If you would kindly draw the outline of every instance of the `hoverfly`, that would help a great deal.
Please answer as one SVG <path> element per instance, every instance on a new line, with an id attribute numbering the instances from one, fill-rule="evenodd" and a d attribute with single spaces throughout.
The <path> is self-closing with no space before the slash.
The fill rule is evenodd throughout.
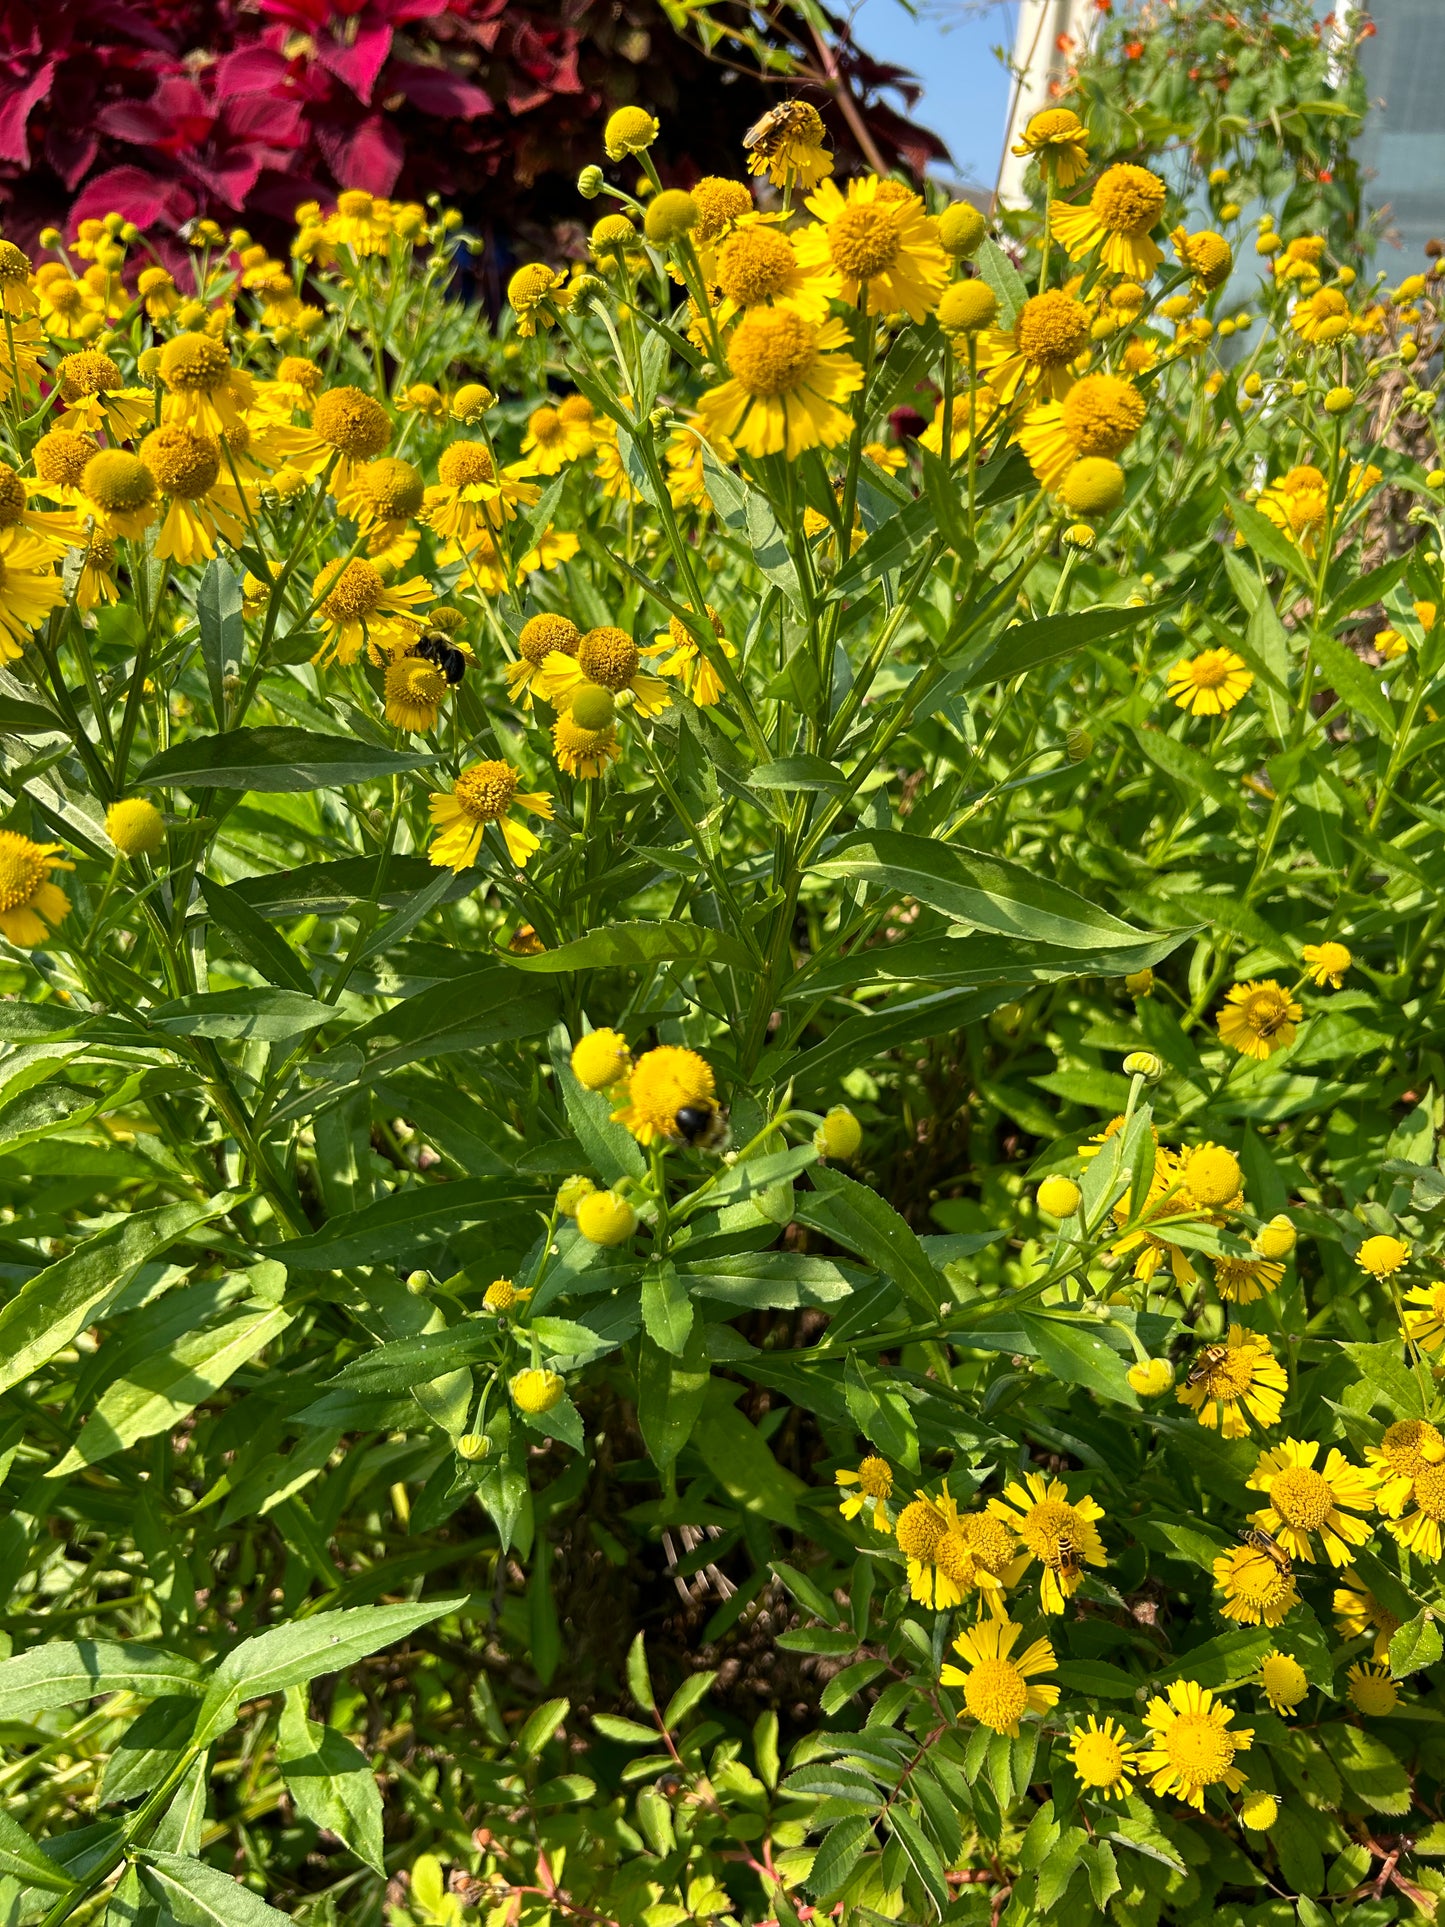
<path id="1" fill-rule="evenodd" d="M 1059 1533 L 1057 1545 L 1057 1570 L 1062 1578 L 1074 1579 L 1080 1576 L 1082 1569 L 1078 1551 L 1071 1538 L 1067 1534 Z"/>
<path id="2" fill-rule="evenodd" d="M 1186 1381 L 1187 1385 L 1193 1387 L 1207 1379 L 1218 1366 L 1228 1356 L 1228 1347 L 1216 1344 L 1206 1346 L 1201 1350 L 1192 1362 Z"/>
<path id="3" fill-rule="evenodd" d="M 1293 1569 L 1291 1558 L 1273 1536 L 1264 1528 L 1254 1525 L 1239 1530 L 1240 1539 L 1253 1550 L 1270 1561 L 1284 1578 L 1291 1578 Z"/>
<path id="4" fill-rule="evenodd" d="M 726 1111 L 711 1103 L 682 1106 L 675 1115 L 674 1126 L 676 1135 L 691 1147 L 703 1151 L 721 1152 L 731 1140 Z"/>
<path id="5" fill-rule="evenodd" d="M 768 110 L 749 128 L 743 137 L 743 148 L 767 158 L 775 154 L 788 138 L 801 132 L 807 124 L 809 110 L 806 103 L 792 100 L 779 103 Z"/>

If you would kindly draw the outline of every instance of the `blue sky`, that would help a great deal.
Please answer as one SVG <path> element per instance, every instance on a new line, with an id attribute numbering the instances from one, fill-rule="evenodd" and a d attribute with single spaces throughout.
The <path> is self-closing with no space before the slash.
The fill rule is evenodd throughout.
<path id="1" fill-rule="evenodd" d="M 939 133 L 952 150 L 960 180 L 992 187 L 998 163 L 1009 90 L 1006 72 L 990 51 L 997 44 L 1012 45 L 1017 9 L 1012 0 L 983 10 L 962 0 L 922 0 L 927 12 L 913 17 L 899 0 L 862 0 L 853 17 L 854 38 L 872 55 L 911 69 L 926 85 L 916 112 L 920 123 Z"/>

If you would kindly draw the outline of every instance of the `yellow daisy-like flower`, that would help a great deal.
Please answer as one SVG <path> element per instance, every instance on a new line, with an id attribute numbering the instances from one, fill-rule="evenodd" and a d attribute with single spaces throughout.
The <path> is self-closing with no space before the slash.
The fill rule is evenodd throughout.
<path id="1" fill-rule="evenodd" d="M 519 773 L 507 762 L 491 760 L 471 764 L 457 776 L 452 791 L 431 794 L 429 812 L 437 831 L 428 848 L 431 864 L 460 871 L 476 864 L 487 824 L 496 823 L 512 862 L 522 869 L 540 846 L 540 838 L 510 813 L 514 808 L 549 820 L 553 814 L 549 793 L 525 793 L 518 790 Z"/>
<path id="2" fill-rule="evenodd" d="M 1304 340 L 1312 345 L 1323 346 L 1339 340 L 1351 331 L 1352 314 L 1347 298 L 1335 287 L 1324 287 L 1297 302 L 1291 315 L 1291 328 Z"/>
<path id="3" fill-rule="evenodd" d="M 1126 162 L 1106 168 L 1095 184 L 1088 207 L 1072 207 L 1055 201 L 1051 211 L 1051 230 L 1073 261 L 1097 251 L 1109 272 L 1143 282 L 1163 260 L 1163 252 L 1149 236 L 1162 215 L 1166 196 L 1165 182 L 1150 170 Z"/>
<path id="4" fill-rule="evenodd" d="M 1344 944 L 1331 940 L 1319 945 L 1305 945 L 1301 952 L 1308 975 L 1317 988 L 1328 986 L 1335 989 L 1342 987 L 1344 977 L 1353 964 L 1352 954 Z"/>
<path id="5" fill-rule="evenodd" d="M 1232 986 L 1216 1020 L 1221 1042 L 1256 1061 L 1265 1061 L 1277 1050 L 1288 1047 L 1294 1040 L 1303 1012 L 1302 1007 L 1274 979 L 1250 981 Z"/>
<path id="6" fill-rule="evenodd" d="M 1285 475 L 1262 491 L 1256 507 L 1270 520 L 1308 557 L 1314 557 L 1329 510 L 1329 497 L 1327 481 L 1322 471 L 1310 464 L 1302 464 L 1288 470 Z"/>
<path id="7" fill-rule="evenodd" d="M 1241 1305 L 1252 1303 L 1276 1290 L 1285 1275 L 1285 1264 L 1262 1256 L 1248 1258 L 1222 1257 L 1213 1259 L 1215 1287 L 1222 1301 Z"/>
<path id="8" fill-rule="evenodd" d="M 1042 110 L 1031 117 L 1019 141 L 1010 151 L 1018 157 L 1035 156 L 1042 170 L 1051 174 L 1057 186 L 1068 189 L 1087 172 L 1089 133 L 1071 109 L 1055 107 Z"/>
<path id="9" fill-rule="evenodd" d="M 798 238 L 784 234 L 765 218 L 749 214 L 733 228 L 714 250 L 709 278 L 722 296 L 715 315 L 719 327 L 725 328 L 739 312 L 781 301 L 793 307 L 809 321 L 820 325 L 827 317 L 829 300 L 841 293 L 841 278 L 823 243 L 816 243 L 805 253 Z"/>
<path id="10" fill-rule="evenodd" d="M 1374 1596 L 1354 1569 L 1350 1567 L 1340 1576 L 1345 1583 L 1335 1589 L 1331 1600 L 1337 1629 L 1345 1638 L 1362 1638 L 1373 1632 L 1375 1636 L 1371 1656 L 1375 1661 L 1383 1661 L 1388 1656 L 1389 1642 L 1402 1622 Z"/>
<path id="11" fill-rule="evenodd" d="M 573 396 L 559 405 L 542 404 L 529 415 L 521 446 L 525 471 L 536 474 L 551 475 L 558 473 L 568 462 L 583 458 L 592 453 L 595 445 L 595 415 L 585 397 Z M 587 411 L 585 418 L 573 404 L 580 402 Z"/>
<path id="12" fill-rule="evenodd" d="M 1200 1423 L 1227 1438 L 1247 1437 L 1250 1418 L 1267 1430 L 1278 1422 L 1288 1384 L 1287 1374 L 1273 1357 L 1267 1337 L 1232 1325 L 1225 1342 L 1203 1346 L 1196 1355 L 1186 1383 L 1176 1388 L 1177 1400 L 1195 1412 Z"/>
<path id="13" fill-rule="evenodd" d="M 1367 1661 L 1357 1661 L 1347 1669 L 1347 1694 L 1352 1706 L 1368 1717 L 1383 1717 L 1393 1712 L 1400 1701 L 1400 1694 L 1388 1667 Z"/>
<path id="14" fill-rule="evenodd" d="M 439 667 L 423 657 L 408 655 L 395 658 L 387 665 L 384 682 L 385 720 L 396 728 L 413 733 L 425 733 L 435 728 L 448 687 L 444 673 Z"/>
<path id="15" fill-rule="evenodd" d="M 30 505 L 30 493 L 42 494 L 47 492 L 39 482 L 28 482 L 11 465 L 0 462 L 0 533 L 23 533 L 42 542 L 51 554 L 58 556 L 81 539 L 81 522 L 72 506 L 56 511 L 37 510 Z M 89 453 L 88 444 L 81 443 L 82 449 Z M 83 457 L 79 471 L 83 473 L 84 461 Z"/>
<path id="16" fill-rule="evenodd" d="M 1151 1775 L 1151 1791 L 1172 1794 L 1202 1812 L 1206 1790 L 1219 1784 L 1235 1794 L 1246 1785 L 1246 1775 L 1234 1765 L 1236 1755 L 1251 1748 L 1253 1729 L 1229 1729 L 1235 1714 L 1208 1689 L 1192 1681 L 1172 1681 L 1166 1696 L 1152 1699 L 1145 1717 L 1152 1743 L 1140 1762 L 1142 1771 Z"/>
<path id="17" fill-rule="evenodd" d="M 499 1279 L 492 1282 L 485 1291 L 482 1302 L 485 1309 L 498 1316 L 506 1314 L 520 1304 L 525 1304 L 533 1295 L 532 1288 L 517 1288 L 511 1279 Z"/>
<path id="18" fill-rule="evenodd" d="M 18 659 L 31 631 L 42 623 L 51 611 L 65 602 L 64 584 L 54 567 L 54 548 L 48 540 L 19 528 L 0 529 L 0 662 Z"/>
<path id="19" fill-rule="evenodd" d="M 220 444 L 209 434 L 179 420 L 165 422 L 141 444 L 141 457 L 168 501 L 154 551 L 158 558 L 172 557 L 185 566 L 215 556 L 218 538 L 234 547 L 244 536 L 244 524 L 237 510 L 242 499 L 233 484 L 222 485 L 223 459 Z"/>
<path id="20" fill-rule="evenodd" d="M 574 778 L 591 781 L 604 774 L 609 767 L 620 758 L 622 751 L 616 728 L 610 725 L 592 729 L 579 722 L 570 710 L 558 715 L 552 726 L 553 753 L 559 768 Z"/>
<path id="21" fill-rule="evenodd" d="M 1445 1544 L 1442 1538 L 1442 1523 L 1445 1519 L 1445 1465 L 1425 1463 L 1412 1474 L 1409 1503 L 1415 1508 L 1389 1523 L 1387 1529 L 1399 1544 L 1423 1560 L 1433 1563 L 1441 1559 Z"/>
<path id="22" fill-rule="evenodd" d="M 1399 1238 L 1386 1234 L 1376 1234 L 1363 1242 L 1354 1256 L 1357 1266 L 1371 1276 L 1382 1281 L 1391 1278 L 1408 1263 L 1411 1255 L 1409 1245 Z"/>
<path id="23" fill-rule="evenodd" d="M 1104 1516 L 1103 1510 L 1088 1494 L 1072 1501 L 1065 1483 L 1030 1471 L 1022 1481 L 1006 1484 L 1003 1495 L 989 1500 L 988 1511 L 1005 1522 L 1018 1537 L 1030 1557 L 1041 1562 L 1040 1600 L 1045 1613 L 1062 1613 L 1067 1599 L 1082 1583 L 1084 1563 L 1101 1567 L 1108 1562 L 1095 1522 Z"/>
<path id="24" fill-rule="evenodd" d="M 871 176 L 848 181 L 846 195 L 829 179 L 805 203 L 820 225 L 804 229 L 797 239 L 797 257 L 805 269 L 832 272 L 837 278 L 841 298 L 874 314 L 906 313 L 915 324 L 922 321 L 936 303 L 948 279 L 949 261 L 918 196 L 908 193 L 899 198 L 892 184 Z"/>
<path id="25" fill-rule="evenodd" d="M 1411 1496 L 1414 1479 L 1425 1469 L 1445 1464 L 1445 1435 L 1430 1421 L 1414 1419 L 1394 1422 L 1387 1427 L 1378 1446 L 1366 1447 L 1365 1458 L 1377 1481 L 1375 1508 L 1386 1517 L 1398 1517 Z"/>
<path id="26" fill-rule="evenodd" d="M 1110 1251 L 1116 1258 L 1135 1254 L 1133 1275 L 1147 1284 L 1167 1261 L 1177 1283 L 1184 1286 L 1197 1277 L 1190 1251 L 1169 1239 L 1168 1225 L 1174 1221 L 1187 1223 L 1199 1219 L 1200 1211 L 1185 1186 L 1179 1157 L 1168 1149 L 1156 1146 L 1155 1161 L 1149 1189 L 1139 1220 L 1115 1242 Z M 1128 1193 L 1117 1201 L 1112 1215 L 1121 1228 L 1128 1223 L 1132 1211 Z"/>
<path id="27" fill-rule="evenodd" d="M 1242 658 L 1226 647 L 1216 647 L 1176 663 L 1169 673 L 1166 691 L 1179 707 L 1192 714 L 1210 716 L 1225 714 L 1238 704 L 1251 688 L 1254 677 Z"/>
<path id="28" fill-rule="evenodd" d="M 823 145 L 828 135 L 818 110 L 808 102 L 791 98 L 763 116 L 744 138 L 748 169 L 754 176 L 766 173 L 773 186 L 785 190 L 793 188 L 806 193 L 833 171 L 833 154 Z"/>
<path id="29" fill-rule="evenodd" d="M 1283 1572 L 1267 1554 L 1249 1545 L 1231 1549 L 1214 1560 L 1212 1568 L 1215 1584 L 1226 1596 L 1220 1609 L 1223 1615 L 1240 1623 L 1278 1625 L 1300 1599 L 1293 1574 Z"/>
<path id="30" fill-rule="evenodd" d="M 712 1108 L 716 1102 L 716 1081 L 711 1067 L 700 1054 L 681 1046 L 660 1045 L 638 1057 L 628 1080 L 622 1105 L 612 1113 L 613 1121 L 624 1124 L 640 1144 L 648 1145 L 658 1138 L 677 1139 L 677 1113 L 685 1108 Z"/>
<path id="31" fill-rule="evenodd" d="M 911 1597 L 922 1598 L 925 1592 L 931 1597 L 938 1549 L 950 1525 L 951 1515 L 922 1493 L 903 1507 L 893 1528 L 896 1541 L 907 1562 L 907 1573 Z"/>
<path id="32" fill-rule="evenodd" d="M 856 1469 L 839 1469 L 835 1474 L 835 1483 L 845 1491 L 838 1508 L 843 1517 L 850 1520 L 867 1511 L 871 1512 L 871 1522 L 877 1531 L 884 1532 L 889 1529 L 887 1502 L 893 1490 L 893 1475 L 887 1461 L 875 1455 L 869 1455 L 863 1459 Z"/>
<path id="33" fill-rule="evenodd" d="M 1299 1662 L 1289 1655 L 1273 1650 L 1265 1656 L 1253 1682 L 1263 1693 L 1272 1710 L 1282 1717 L 1288 1718 L 1308 1694 L 1308 1680 Z"/>
<path id="34" fill-rule="evenodd" d="M 438 482 L 425 490 L 421 519 L 448 543 L 442 559 L 451 560 L 495 539 L 495 531 L 515 518 L 518 506 L 533 507 L 541 498 L 540 486 L 526 478 L 529 472 L 525 463 L 508 466 L 499 480 L 490 451 L 480 442 L 456 441 L 443 450 L 438 462 Z"/>
<path id="35" fill-rule="evenodd" d="M 1434 1352 L 1445 1342 L 1445 1285 L 1420 1285 L 1409 1289 L 1403 1294 L 1405 1331 L 1421 1351 Z"/>
<path id="36" fill-rule="evenodd" d="M 400 458 L 384 456 L 372 462 L 353 466 L 345 489 L 336 494 L 337 506 L 357 523 L 358 529 L 366 535 L 380 530 L 389 538 L 420 513 L 425 500 L 425 485 L 420 471 L 411 463 Z"/>
<path id="37" fill-rule="evenodd" d="M 1267 1495 L 1268 1505 L 1249 1516 L 1266 1530 L 1292 1558 L 1314 1563 L 1313 1534 L 1318 1532 L 1326 1557 L 1334 1566 L 1349 1566 L 1355 1548 L 1369 1540 L 1373 1527 L 1356 1514 L 1374 1509 L 1375 1478 L 1371 1472 L 1351 1465 L 1337 1448 L 1330 1448 L 1322 1472 L 1314 1468 L 1322 1448 L 1318 1442 L 1288 1438 L 1277 1447 L 1262 1452 L 1246 1484 Z"/>
<path id="38" fill-rule="evenodd" d="M 1132 1796 L 1135 1776 L 1140 1769 L 1141 1753 L 1121 1723 L 1106 1717 L 1101 1724 L 1093 1714 L 1088 1714 L 1085 1726 L 1075 1728 L 1070 1739 L 1069 1757 L 1079 1781 L 1086 1791 L 1122 1800 Z"/>
<path id="39" fill-rule="evenodd" d="M 84 350 L 62 358 L 56 371 L 56 382 L 66 407 L 65 426 L 71 432 L 83 431 L 93 433 L 106 428 L 115 440 L 129 440 L 152 424 L 153 402 L 149 388 L 126 388 L 119 367 L 110 355 L 96 350 Z"/>
<path id="40" fill-rule="evenodd" d="M 80 565 L 75 581 L 75 601 L 80 610 L 89 610 L 102 603 L 113 604 L 119 600 L 119 591 L 114 572 L 117 550 L 115 541 L 97 531 L 79 546 Z"/>
<path id="41" fill-rule="evenodd" d="M 546 656 L 534 679 L 535 693 L 559 709 L 565 709 L 576 691 L 586 683 L 597 684 L 618 696 L 627 693 L 640 714 L 653 717 L 671 705 L 672 697 L 664 682 L 640 670 L 641 652 L 630 636 L 618 628 L 608 626 L 590 630 L 579 639 L 575 655 L 554 651 Z"/>
<path id="42" fill-rule="evenodd" d="M 67 916 L 71 903 L 63 891 L 50 880 L 52 871 L 74 869 L 74 865 L 58 855 L 63 846 L 57 843 L 40 844 L 17 832 L 0 829 L 0 935 L 17 948 L 32 948 L 47 941 L 53 927 Z"/>
<path id="43" fill-rule="evenodd" d="M 1015 1583 L 1028 1562 L 1027 1554 L 1020 1556 L 1015 1535 L 1007 1523 L 987 1512 L 961 1515 L 952 1496 L 944 1492 L 936 1502 L 922 1494 L 900 1515 L 896 1537 L 908 1560 L 908 1578 L 912 1598 L 937 1611 L 959 1605 L 973 1590 L 1001 1599 L 1003 1589 Z"/>
<path id="44" fill-rule="evenodd" d="M 555 652 L 574 657 L 581 640 L 581 633 L 570 619 L 554 612 L 542 612 L 532 617 L 524 624 L 518 639 L 519 661 L 507 665 L 506 674 L 510 695 L 525 709 L 531 709 L 538 675 L 549 656 Z"/>
<path id="45" fill-rule="evenodd" d="M 963 1633 L 952 1644 L 964 1665 L 945 1664 L 939 1677 L 942 1685 L 962 1688 L 966 1713 L 979 1724 L 1015 1738 L 1025 1713 L 1044 1714 L 1056 1706 L 1061 1692 L 1057 1686 L 1030 1684 L 1041 1675 L 1057 1671 L 1057 1658 L 1048 1639 L 1035 1640 L 1015 1659 L 1012 1654 L 1023 1627 L 1006 1619 L 989 1618 Z"/>
<path id="46" fill-rule="evenodd" d="M 1044 401 L 1027 412 L 1016 438 L 1042 487 L 1054 490 L 1077 459 L 1097 457 L 1113 458 L 1120 454 L 1137 433 L 1145 418 L 1145 401 L 1131 382 L 1107 373 L 1081 376 L 1062 401 Z"/>
<path id="47" fill-rule="evenodd" d="M 557 309 L 568 306 L 567 280 L 563 274 L 541 263 L 529 263 L 522 266 L 512 276 L 508 285 L 507 298 L 517 318 L 517 333 L 523 338 L 533 338 L 539 327 L 546 328 L 554 324 Z"/>
<path id="48" fill-rule="evenodd" d="M 375 662 L 415 644 L 423 626 L 419 605 L 432 599 L 433 591 L 424 578 L 416 577 L 400 584 L 388 584 L 374 564 L 361 556 L 348 561 L 333 559 L 319 570 L 312 588 L 324 640 L 312 660 L 320 664 L 332 661 L 345 665 L 355 662 L 364 644 Z"/>
<path id="49" fill-rule="evenodd" d="M 977 366 L 1001 401 L 1010 402 L 1022 385 L 1053 399 L 1062 400 L 1074 383 L 1073 365 L 1090 345 L 1090 315 L 1086 305 L 1062 289 L 1052 289 L 1025 300 L 1013 328 L 989 330 L 979 338 Z"/>
<path id="50" fill-rule="evenodd" d="M 391 439 L 392 425 L 386 410 L 376 399 L 358 387 L 347 385 L 323 391 L 314 402 L 309 426 L 293 426 L 274 421 L 265 429 L 268 456 L 309 480 L 317 476 L 330 465 L 330 489 L 338 497 L 350 489 L 354 464 L 371 463 L 383 454 Z"/>
<path id="51" fill-rule="evenodd" d="M 557 1405 L 565 1394 L 565 1381 L 560 1375 L 548 1368 L 526 1368 L 515 1375 L 509 1382 L 510 1393 L 519 1410 L 530 1416 L 540 1416 Z"/>
<path id="52" fill-rule="evenodd" d="M 721 698 L 724 688 L 721 677 L 704 655 L 691 632 L 676 616 L 669 618 L 668 628 L 656 636 L 653 643 L 642 649 L 642 656 L 655 658 L 658 675 L 680 679 L 688 696 L 701 707 L 715 705 Z M 721 618 L 709 603 L 706 613 L 720 653 L 731 660 L 736 658 L 736 650 L 724 637 Z"/>
<path id="53" fill-rule="evenodd" d="M 863 369 L 849 354 L 839 352 L 850 339 L 840 318 L 814 324 L 794 308 L 783 304 L 748 310 L 734 328 L 726 350 L 730 379 L 703 394 L 697 408 L 710 439 L 722 436 L 753 457 L 782 453 L 791 461 L 809 447 L 834 447 L 852 433 L 851 417 L 836 405 L 863 385 Z"/>
<path id="54" fill-rule="evenodd" d="M 1198 288 L 1208 292 L 1218 288 L 1228 280 L 1233 264 L 1233 253 L 1230 244 L 1223 236 L 1212 230 L 1203 230 L 1191 235 L 1181 226 L 1173 230 L 1170 237 L 1179 261 L 1189 268 Z"/>

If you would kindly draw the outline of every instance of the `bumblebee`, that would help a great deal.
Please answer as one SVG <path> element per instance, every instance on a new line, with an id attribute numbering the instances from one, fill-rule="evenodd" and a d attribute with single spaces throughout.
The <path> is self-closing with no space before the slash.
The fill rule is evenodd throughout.
<path id="1" fill-rule="evenodd" d="M 1192 1363 L 1186 1382 L 1191 1387 L 1197 1385 L 1206 1379 L 1212 1372 L 1228 1355 L 1228 1346 L 1215 1344 L 1204 1347 Z"/>
<path id="2" fill-rule="evenodd" d="M 743 135 L 743 148 L 767 158 L 775 154 L 787 139 L 802 132 L 808 124 L 809 109 L 806 103 L 792 100 L 779 103 L 768 110 Z"/>
<path id="3" fill-rule="evenodd" d="M 731 1137 L 726 1111 L 715 1105 L 698 1104 L 682 1106 L 675 1115 L 674 1128 L 676 1136 L 693 1148 L 703 1151 L 720 1152 L 727 1147 Z"/>
<path id="4" fill-rule="evenodd" d="M 1292 1561 L 1289 1555 L 1273 1536 L 1262 1527 L 1252 1526 L 1240 1529 L 1239 1535 L 1242 1541 L 1253 1550 L 1270 1561 L 1284 1578 L 1290 1578 L 1293 1572 Z"/>
<path id="5" fill-rule="evenodd" d="M 467 664 L 467 655 L 452 642 L 448 636 L 440 631 L 433 630 L 424 634 L 408 653 L 414 656 L 421 657 L 441 668 L 448 684 L 454 686 L 463 682 Z"/>

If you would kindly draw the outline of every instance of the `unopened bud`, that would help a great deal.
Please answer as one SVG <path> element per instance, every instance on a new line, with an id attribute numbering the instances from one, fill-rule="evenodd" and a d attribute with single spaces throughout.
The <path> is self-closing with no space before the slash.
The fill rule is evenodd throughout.
<path id="1" fill-rule="evenodd" d="M 1417 342 L 1413 337 L 1407 336 L 1400 341 L 1398 352 L 1400 361 L 1408 365 L 1414 362 L 1419 356 L 1419 347 Z"/>
<path id="2" fill-rule="evenodd" d="M 583 198 L 590 201 L 595 199 L 602 193 L 605 183 L 605 178 L 602 168 L 595 164 L 589 164 L 581 170 L 577 183 L 577 190 Z"/>
<path id="3" fill-rule="evenodd" d="M 408 1292 L 414 1295 L 420 1295 L 428 1289 L 431 1283 L 431 1276 L 429 1272 L 423 1269 L 411 1271 L 405 1279 L 405 1286 Z"/>
<path id="4" fill-rule="evenodd" d="M 1124 1072 L 1131 1077 L 1139 1077 L 1149 1084 L 1157 1083 L 1163 1074 L 1164 1066 L 1161 1059 L 1154 1052 L 1144 1051 L 1135 1051 L 1126 1056 L 1123 1063 Z"/>
<path id="5" fill-rule="evenodd" d="M 1080 727 L 1074 726 L 1067 731 L 1065 741 L 1068 760 L 1074 764 L 1082 763 L 1090 756 L 1094 747 L 1094 740 L 1088 731 Z"/>
<path id="6" fill-rule="evenodd" d="M 458 1439 L 456 1448 L 460 1457 L 469 1462 L 476 1462 L 486 1457 L 490 1453 L 491 1443 L 489 1436 L 483 1433 L 467 1433 Z"/>

